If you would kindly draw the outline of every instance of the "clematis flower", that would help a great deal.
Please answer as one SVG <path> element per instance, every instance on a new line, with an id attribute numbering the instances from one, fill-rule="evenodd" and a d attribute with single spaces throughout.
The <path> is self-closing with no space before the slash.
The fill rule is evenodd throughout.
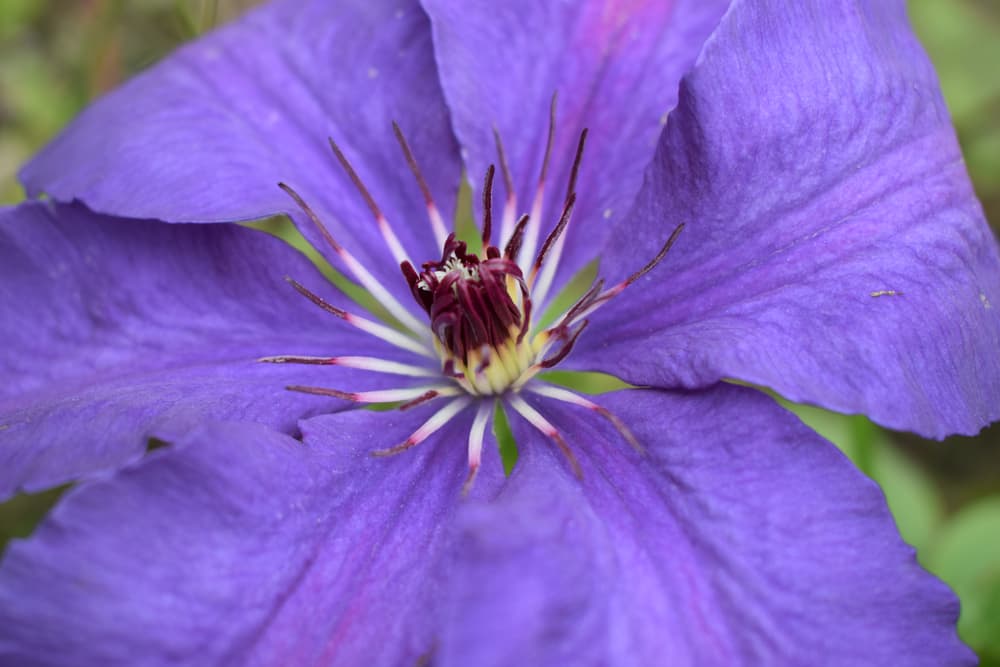
<path id="1" fill-rule="evenodd" d="M 1000 416 L 1000 256 L 969 185 L 932 69 L 909 31 L 902 2 L 635 2 L 463 4 L 430 0 L 392 3 L 276 2 L 178 51 L 88 109 L 21 172 L 29 194 L 50 197 L 1 212 L 0 493 L 77 481 L 32 538 L 11 545 L 0 568 L 0 658 L 8 664 L 385 664 L 967 664 L 975 659 L 956 637 L 957 602 L 945 586 L 922 570 L 898 535 L 878 488 L 764 392 L 730 379 L 932 437 L 973 432 Z M 227 223 L 287 212 L 309 241 L 381 302 L 399 327 L 362 313 L 295 250 L 263 232 Z M 449 227 L 463 168 L 475 190 L 483 251 L 456 242 Z M 590 398 L 555 384 L 541 371 L 603 371 L 638 387 Z M 601 279 L 554 319 L 537 326 L 554 294 L 596 257 Z M 497 402 L 509 412 L 520 459 L 506 478 L 490 423 Z M 363 401 L 402 401 L 406 410 L 357 410 Z M 150 436 L 170 445 L 145 453 Z"/>

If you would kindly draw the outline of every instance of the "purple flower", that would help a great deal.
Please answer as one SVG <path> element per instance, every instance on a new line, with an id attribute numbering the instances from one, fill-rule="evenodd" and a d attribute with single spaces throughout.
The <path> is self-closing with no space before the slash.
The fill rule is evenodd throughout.
<path id="1" fill-rule="evenodd" d="M 31 539 L 11 545 L 0 568 L 0 662 L 6 664 L 503 665 L 966 664 L 975 660 L 954 634 L 957 604 L 948 589 L 921 569 L 897 533 L 879 490 L 836 451 L 761 391 L 722 381 L 733 379 L 929 436 L 973 432 L 1000 416 L 1000 256 L 970 188 L 933 72 L 907 26 L 902 1 L 511 3 L 483 6 L 428 0 L 394 3 L 276 2 L 183 49 L 90 108 L 21 173 L 30 194 L 52 197 L 0 212 L 0 370 L 0 494 L 78 481 Z M 305 257 L 273 237 L 236 225 L 162 224 L 248 220 L 286 211 L 316 248 L 373 292 L 413 336 L 385 326 L 334 290 Z M 480 174 L 496 179 L 497 207 L 478 207 L 489 249 L 477 254 L 446 237 L 463 167 L 483 202 Z M 547 383 L 539 372 L 558 361 L 561 369 L 605 371 L 643 388 L 587 398 Z M 602 278 L 565 317 L 535 329 L 549 296 L 596 256 Z M 488 422 L 497 399 L 508 408 L 521 457 L 507 479 Z M 350 409 L 363 400 L 413 402 L 411 409 L 386 412 Z M 172 445 L 144 454 L 151 435 Z M 548 101 L 559 92 L 551 138 Z M 588 127 L 582 162 L 575 147 Z"/>

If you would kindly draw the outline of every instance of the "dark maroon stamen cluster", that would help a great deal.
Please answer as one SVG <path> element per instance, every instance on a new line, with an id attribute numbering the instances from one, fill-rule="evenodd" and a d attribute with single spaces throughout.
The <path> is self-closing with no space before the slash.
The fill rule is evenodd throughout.
<path id="1" fill-rule="evenodd" d="M 495 168 L 491 164 L 486 173 L 483 192 L 483 219 L 481 235 L 485 260 L 467 251 L 467 245 L 450 234 L 445 241 L 440 262 L 425 262 L 419 274 L 410 262 L 402 262 L 401 268 L 415 298 L 428 314 L 432 332 L 454 358 L 467 366 L 470 352 L 480 350 L 485 346 L 491 349 L 500 349 L 517 330 L 517 343 L 521 342 L 530 325 L 531 305 L 528 288 L 521 270 L 515 261 L 529 216 L 522 216 L 503 252 L 491 243 L 492 229 L 492 203 Z M 521 305 L 516 304 L 507 288 L 509 279 L 514 280 L 521 292 Z M 488 357 L 481 362 L 489 363 Z"/>
<path id="2" fill-rule="evenodd" d="M 419 274 L 409 262 L 403 263 L 401 267 L 415 299 L 428 314 L 432 331 L 449 352 L 464 364 L 468 363 L 470 352 L 487 347 L 499 350 L 516 331 L 519 342 L 530 324 L 530 303 L 527 286 L 521 270 L 508 252 L 501 256 L 499 249 L 492 245 L 486 246 L 486 259 L 481 260 L 475 254 L 468 252 L 466 243 L 456 240 L 453 234 L 445 241 L 441 261 L 424 263 Z M 521 292 L 524 310 L 510 297 L 507 282 L 514 279 Z"/>

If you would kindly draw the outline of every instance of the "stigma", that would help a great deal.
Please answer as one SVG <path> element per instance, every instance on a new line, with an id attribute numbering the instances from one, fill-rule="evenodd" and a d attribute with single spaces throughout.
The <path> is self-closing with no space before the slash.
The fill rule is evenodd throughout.
<path id="1" fill-rule="evenodd" d="M 385 216 L 338 145 L 330 139 L 332 151 L 374 216 L 374 222 L 424 318 L 418 318 L 373 276 L 347 249 L 338 243 L 303 198 L 290 185 L 279 184 L 311 221 L 341 264 L 402 327 L 396 327 L 334 306 L 289 277 L 290 285 L 315 304 L 350 325 L 417 356 L 415 364 L 362 356 L 311 357 L 287 355 L 262 358 L 261 362 L 314 364 L 352 367 L 401 377 L 407 384 L 394 389 L 360 392 L 324 387 L 292 385 L 289 390 L 337 398 L 358 403 L 397 403 L 401 411 L 428 402 L 444 401 L 443 405 L 403 442 L 372 452 L 377 456 L 397 455 L 425 441 L 456 416 L 474 406 L 475 412 L 468 438 L 469 473 L 463 488 L 468 492 L 479 468 L 486 428 L 497 403 L 510 408 L 556 445 L 578 477 L 583 469 L 558 429 L 522 395 L 528 393 L 593 411 L 609 421 L 631 447 L 642 449 L 625 424 L 597 403 L 573 391 L 547 382 L 541 373 L 566 359 L 588 324 L 591 315 L 662 261 L 684 226 L 679 224 L 652 260 L 625 280 L 609 287 L 600 279 L 545 327 L 535 324 L 535 314 L 546 307 L 577 201 L 576 187 L 587 140 L 586 128 L 579 137 L 559 215 L 543 241 L 540 232 L 546 182 L 555 129 L 556 106 L 553 97 L 546 145 L 536 192 L 529 212 L 520 216 L 512 178 L 499 134 L 495 134 L 498 158 L 507 193 L 499 231 L 494 240 L 493 195 L 496 168 L 492 164 L 486 171 L 482 191 L 482 214 L 476 251 L 465 241 L 448 232 L 411 149 L 397 123 L 392 125 L 403 155 L 424 196 L 429 226 L 441 249 L 440 256 L 415 264 L 406 252 Z"/>

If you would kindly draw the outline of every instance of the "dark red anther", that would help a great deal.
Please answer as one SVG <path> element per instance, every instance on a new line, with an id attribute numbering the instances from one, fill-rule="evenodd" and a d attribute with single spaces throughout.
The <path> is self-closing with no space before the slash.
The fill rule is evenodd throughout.
<path id="1" fill-rule="evenodd" d="M 518 221 L 504 250 L 503 256 L 508 259 L 516 261 L 518 253 L 520 249 L 526 226 L 529 220 L 529 216 L 525 213 Z"/>
<path id="2" fill-rule="evenodd" d="M 544 368 L 551 368 L 560 363 L 572 350 L 576 342 L 584 330 L 589 325 L 589 320 L 584 320 L 579 327 L 571 336 L 567 342 L 562 346 L 556 354 L 542 361 L 539 365 Z"/>
<path id="3" fill-rule="evenodd" d="M 487 171 L 484 184 L 483 195 L 483 211 L 482 242 L 484 248 L 489 247 L 492 233 L 492 205 L 493 185 L 495 169 L 491 163 Z"/>

